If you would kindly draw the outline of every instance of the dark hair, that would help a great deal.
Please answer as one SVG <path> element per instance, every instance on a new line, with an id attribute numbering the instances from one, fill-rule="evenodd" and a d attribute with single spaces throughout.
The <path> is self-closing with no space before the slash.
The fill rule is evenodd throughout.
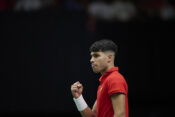
<path id="1" fill-rule="evenodd" d="M 102 51 L 103 52 L 108 51 L 112 51 L 116 54 L 118 50 L 118 48 L 116 44 L 111 40 L 107 39 L 102 39 L 104 40 L 100 40 L 93 43 L 90 47 L 90 52 L 95 52 Z"/>

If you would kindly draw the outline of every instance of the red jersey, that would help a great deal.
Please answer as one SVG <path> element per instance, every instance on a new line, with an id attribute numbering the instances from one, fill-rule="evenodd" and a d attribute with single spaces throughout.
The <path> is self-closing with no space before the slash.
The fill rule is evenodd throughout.
<path id="1" fill-rule="evenodd" d="M 112 104 L 112 101 L 110 97 L 112 94 L 121 93 L 125 94 L 126 98 L 126 117 L 129 117 L 128 100 L 128 87 L 126 82 L 123 76 L 119 73 L 118 68 L 119 67 L 114 67 L 110 69 L 100 77 L 99 82 L 100 80 L 100 84 L 98 88 L 97 95 L 97 117 L 112 117 L 114 116 L 114 112 Z"/>

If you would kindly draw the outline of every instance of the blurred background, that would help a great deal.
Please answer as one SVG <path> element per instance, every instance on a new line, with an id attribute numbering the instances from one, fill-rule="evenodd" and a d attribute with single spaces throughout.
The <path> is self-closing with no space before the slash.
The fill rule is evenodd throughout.
<path id="1" fill-rule="evenodd" d="M 174 115 L 174 92 L 173 74 L 174 70 L 173 65 L 174 58 L 172 58 L 174 46 L 173 42 L 175 30 L 175 0 L 0 0 L 0 51 L 1 55 L 0 68 L 0 116 L 29 116 L 58 117 L 80 117 L 72 98 L 70 87 L 74 82 L 79 81 L 84 85 L 84 90 L 83 95 L 90 108 L 96 99 L 96 92 L 99 84 L 98 79 L 101 74 L 94 74 L 91 69 L 90 64 L 90 56 L 89 47 L 94 41 L 106 38 L 111 39 L 119 45 L 119 50 L 115 65 L 119 66 L 119 70 L 124 76 L 128 84 L 129 90 L 129 105 L 130 117 L 169 117 Z"/>

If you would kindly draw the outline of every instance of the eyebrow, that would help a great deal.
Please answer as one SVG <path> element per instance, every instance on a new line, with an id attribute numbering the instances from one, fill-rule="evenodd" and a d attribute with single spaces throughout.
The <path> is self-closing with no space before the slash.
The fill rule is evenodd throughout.
<path id="1" fill-rule="evenodd" d="M 97 55 L 100 55 L 98 53 L 89 54 L 92 56 Z"/>

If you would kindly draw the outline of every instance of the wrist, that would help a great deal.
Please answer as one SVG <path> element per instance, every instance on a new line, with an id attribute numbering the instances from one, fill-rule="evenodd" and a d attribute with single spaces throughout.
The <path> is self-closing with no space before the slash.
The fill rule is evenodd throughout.
<path id="1" fill-rule="evenodd" d="M 88 106 L 85 101 L 82 95 L 80 95 L 80 96 L 76 98 L 75 96 L 73 99 L 77 107 L 78 111 L 82 111 L 88 107 Z"/>
<path id="2" fill-rule="evenodd" d="M 73 98 L 76 99 L 80 97 L 82 95 L 73 95 Z"/>

